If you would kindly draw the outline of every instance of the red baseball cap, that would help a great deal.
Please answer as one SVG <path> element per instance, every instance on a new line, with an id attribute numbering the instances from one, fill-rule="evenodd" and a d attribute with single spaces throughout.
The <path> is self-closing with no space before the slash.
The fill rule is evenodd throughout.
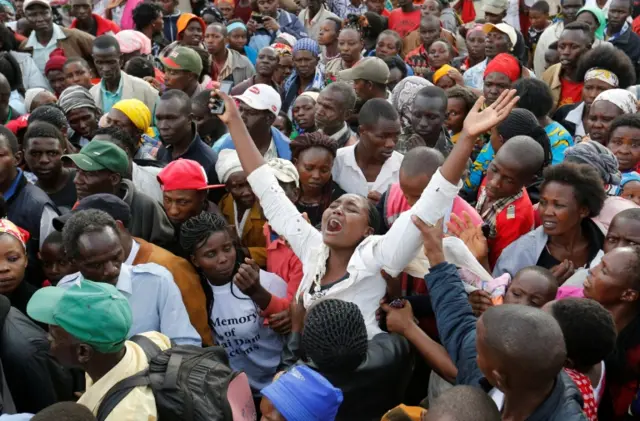
<path id="1" fill-rule="evenodd" d="M 212 185 L 208 185 L 207 176 L 203 167 L 198 162 L 187 159 L 179 159 L 169 163 L 166 167 L 161 170 L 157 177 L 163 191 L 186 190 L 203 190 L 224 187 L 224 184 Z"/>
<path id="2" fill-rule="evenodd" d="M 17 136 L 19 131 L 23 129 L 27 129 L 28 123 L 29 114 L 21 116 L 20 117 L 14 120 L 10 121 L 5 125 L 13 134 Z"/>

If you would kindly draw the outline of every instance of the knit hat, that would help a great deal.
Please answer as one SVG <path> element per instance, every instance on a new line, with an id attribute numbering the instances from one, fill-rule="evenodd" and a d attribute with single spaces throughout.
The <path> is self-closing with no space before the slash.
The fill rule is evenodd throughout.
<path id="1" fill-rule="evenodd" d="M 262 394 L 269 399 L 277 411 L 288 421 L 325 421 L 334 420 L 343 399 L 342 391 L 334 386 L 319 373 L 304 365 L 295 367 L 283 374 L 262 390 Z"/>
<path id="2" fill-rule="evenodd" d="M 275 176 L 280 182 L 285 183 L 295 183 L 296 187 L 299 187 L 299 174 L 295 166 L 291 161 L 280 158 L 275 158 L 268 161 L 267 164 L 271 169 Z"/>
<path id="3" fill-rule="evenodd" d="M 366 357 L 368 346 L 368 340 L 366 326 L 361 312 L 357 305 L 353 303 L 335 299 L 324 299 L 311 308 L 306 317 L 302 337 L 302 347 L 305 353 L 322 372 L 348 372 L 357 368 Z"/>
<path id="4" fill-rule="evenodd" d="M 618 163 L 617 159 L 609 149 L 595 141 L 584 141 L 566 149 L 565 152 L 565 161 L 590 165 L 598 171 L 605 184 L 610 185 L 619 185 L 621 181 L 621 175 L 618 167 Z"/>
<path id="5" fill-rule="evenodd" d="M 51 55 L 48 61 L 46 63 L 44 72 L 46 76 L 50 71 L 58 70 L 56 71 L 62 71 L 65 63 L 66 63 L 67 59 L 66 57 L 58 55 Z"/>
<path id="6" fill-rule="evenodd" d="M 485 70 L 483 78 L 486 78 L 490 74 L 495 72 L 504 74 L 513 82 L 520 78 L 521 72 L 520 64 L 516 58 L 510 54 L 506 53 L 500 53 L 493 58 L 488 64 Z"/>
<path id="7" fill-rule="evenodd" d="M 37 95 L 43 92 L 47 92 L 49 91 L 43 88 L 31 88 L 27 90 L 26 90 L 24 98 L 25 98 L 24 102 L 25 108 L 28 112 L 30 112 L 32 103 Z"/>
<path id="8" fill-rule="evenodd" d="M 243 170 L 241 163 L 236 150 L 232 149 L 224 149 L 218 154 L 218 158 L 216 163 L 215 168 L 218 178 L 222 183 L 226 183 L 230 175 L 236 172 L 242 172 Z"/>
<path id="9" fill-rule="evenodd" d="M 297 40 L 293 48 L 293 52 L 294 54 L 299 51 L 310 51 L 314 56 L 318 56 L 320 52 L 319 46 L 317 42 L 311 38 L 302 38 Z"/>
<path id="10" fill-rule="evenodd" d="M 97 112 L 101 112 L 96 103 L 93 97 L 87 89 L 78 85 L 72 85 L 65 89 L 60 95 L 58 100 L 58 104 L 66 114 L 73 110 L 81 108 L 90 108 Z"/>

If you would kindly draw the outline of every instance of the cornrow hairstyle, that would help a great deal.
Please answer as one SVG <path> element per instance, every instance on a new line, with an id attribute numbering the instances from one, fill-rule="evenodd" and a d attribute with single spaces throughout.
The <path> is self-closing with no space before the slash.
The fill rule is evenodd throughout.
<path id="1" fill-rule="evenodd" d="M 478 98 L 476 94 L 469 89 L 458 85 L 453 86 L 455 87 L 450 88 L 445 91 L 447 98 L 458 98 L 462 100 L 465 104 L 467 112 L 469 112 L 473 107 Z"/>
<path id="2" fill-rule="evenodd" d="M 619 88 L 625 89 L 636 83 L 636 75 L 634 66 L 630 59 L 622 50 L 606 45 L 602 45 L 591 49 L 582 56 L 578 63 L 576 74 L 576 80 L 582 82 L 587 71 L 593 68 L 598 68 L 607 70 L 613 73 L 618 77 L 619 83 Z"/>
<path id="3" fill-rule="evenodd" d="M 24 96 L 25 92 L 25 88 L 24 88 L 22 71 L 16 59 L 7 51 L 0 52 L 0 74 L 4 75 L 9 83 L 11 91 L 17 91 Z"/>

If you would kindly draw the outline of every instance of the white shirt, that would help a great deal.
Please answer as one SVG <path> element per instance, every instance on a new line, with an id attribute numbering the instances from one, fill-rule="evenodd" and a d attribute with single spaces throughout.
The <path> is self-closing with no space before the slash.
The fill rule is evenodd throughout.
<path id="1" fill-rule="evenodd" d="M 124 263 L 128 265 L 132 266 L 139 251 L 140 247 L 139 243 L 132 239 L 132 245 L 131 250 L 127 258 Z"/>
<path id="2" fill-rule="evenodd" d="M 585 104 L 582 101 L 578 106 L 568 113 L 565 119 L 567 121 L 574 123 L 576 128 L 574 135 L 574 140 L 577 144 L 586 134 L 585 129 L 583 123 L 583 116 Z"/>
<path id="3" fill-rule="evenodd" d="M 263 165 L 248 176 L 248 181 L 259 200 L 264 213 L 273 230 L 286 238 L 292 249 L 303 265 L 303 276 L 296 296 L 303 296 L 305 309 L 323 299 L 334 298 L 355 303 L 362 313 L 370 339 L 381 331 L 376 320 L 376 311 L 379 307 L 379 300 L 386 294 L 386 283 L 379 272 L 383 269 L 392 276 L 397 276 L 412 261 L 423 244 L 420 233 L 411 220 L 411 215 L 416 215 L 427 223 L 434 224 L 449 211 L 462 184 L 454 185 L 445 180 L 438 170 L 434 175 L 418 201 L 411 209 L 400 216 L 384 236 L 369 236 L 359 244 L 351 257 L 347 267 L 348 277 L 323 289 L 322 294 L 312 294 L 316 275 L 325 271 L 329 248 L 323 243 L 323 234 L 307 222 L 286 195 L 268 166 Z"/>
<path id="4" fill-rule="evenodd" d="M 58 40 L 66 39 L 66 36 L 59 25 L 53 23 L 53 35 L 49 42 L 46 46 L 39 43 L 36 38 L 36 31 L 32 31 L 25 46 L 33 48 L 33 59 L 41 73 L 44 74 L 44 70 L 47 62 L 52 51 L 56 49 Z"/>
<path id="5" fill-rule="evenodd" d="M 403 159 L 403 155 L 393 150 L 392 156 L 385 161 L 376 179 L 370 187 L 368 182 L 361 169 L 358 165 L 355 158 L 355 147 L 358 145 L 353 145 L 338 149 L 336 158 L 334 161 L 332 173 L 334 181 L 347 193 L 357 194 L 366 197 L 371 189 L 383 194 L 387 190 L 389 186 L 399 180 L 399 171 Z"/>
<path id="6" fill-rule="evenodd" d="M 211 324 L 214 330 L 216 343 L 224 348 L 229 358 L 231 368 L 237 371 L 244 371 L 248 376 L 250 385 L 254 391 L 258 391 L 271 383 L 280 360 L 283 344 L 282 337 L 265 324 L 259 308 L 250 298 L 240 291 L 234 283 L 230 283 L 220 286 L 210 285 L 213 295 L 213 306 L 211 310 Z M 285 297 L 287 292 L 287 283 L 276 275 L 260 270 L 260 284 L 273 295 L 279 297 Z"/>

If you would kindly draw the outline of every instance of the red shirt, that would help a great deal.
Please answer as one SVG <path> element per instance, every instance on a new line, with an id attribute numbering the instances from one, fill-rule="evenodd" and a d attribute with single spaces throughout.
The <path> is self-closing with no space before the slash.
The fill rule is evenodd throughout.
<path id="1" fill-rule="evenodd" d="M 418 9 L 408 13 L 403 12 L 402 9 L 395 9 L 389 13 L 388 24 L 389 29 L 394 30 L 403 38 L 413 31 L 419 28 L 421 16 L 420 10 Z"/>
<path id="2" fill-rule="evenodd" d="M 597 408 L 598 408 L 594 394 L 594 390 L 589 377 L 584 374 L 569 368 L 564 368 L 565 373 L 571 378 L 578 388 L 583 398 L 583 410 L 589 421 L 598 421 L 597 412 Z"/>
<path id="3" fill-rule="evenodd" d="M 96 14 L 92 14 L 92 16 L 95 20 L 96 24 L 96 37 L 103 35 L 110 32 L 114 34 L 120 32 L 120 28 L 117 24 L 110 20 L 108 20 Z M 69 27 L 72 28 L 77 29 L 76 24 L 77 26 L 77 19 L 74 19 Z"/>
<path id="4" fill-rule="evenodd" d="M 272 232 L 269 225 L 265 223 L 264 228 L 264 232 L 266 240 L 266 251 L 267 255 L 266 270 L 279 276 L 287 282 L 287 296 L 283 298 L 273 295 L 268 307 L 263 311 L 263 315 L 267 316 L 281 312 L 289 308 L 290 303 L 298 289 L 303 275 L 302 264 L 298 258 L 291 249 L 282 239 L 278 238 L 272 241 Z"/>
<path id="5" fill-rule="evenodd" d="M 561 89 L 559 107 L 563 105 L 578 103 L 582 100 L 582 96 L 583 82 L 574 82 L 567 80 L 563 78 L 560 78 L 561 84 Z"/>

